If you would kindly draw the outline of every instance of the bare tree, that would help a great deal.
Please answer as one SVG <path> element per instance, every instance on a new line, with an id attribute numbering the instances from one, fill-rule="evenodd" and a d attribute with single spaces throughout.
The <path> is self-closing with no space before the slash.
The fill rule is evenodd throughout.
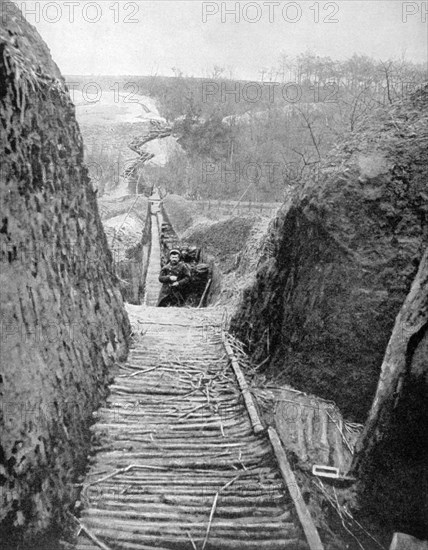
<path id="1" fill-rule="evenodd" d="M 264 75 L 268 73 L 268 69 L 265 67 L 263 68 L 261 68 L 259 72 L 261 75 L 261 80 L 263 83 L 264 79 Z"/>
<path id="2" fill-rule="evenodd" d="M 393 100 L 392 95 L 392 78 L 393 62 L 390 60 L 386 62 L 380 60 L 380 66 L 383 71 L 385 77 L 387 96 L 389 103 L 392 103 Z"/>
<path id="3" fill-rule="evenodd" d="M 316 151 L 318 158 L 318 163 L 321 159 L 321 155 L 320 151 L 319 146 L 321 142 L 321 137 L 316 137 L 315 133 L 314 124 L 314 120 L 310 117 L 309 113 L 305 113 L 304 110 L 299 107 L 297 110 L 301 116 L 304 121 L 309 132 L 310 137 L 313 145 Z"/>
<path id="4" fill-rule="evenodd" d="M 173 72 L 175 77 L 179 78 L 183 77 L 183 71 L 180 69 L 176 67 L 172 67 L 171 69 Z"/>
<path id="5" fill-rule="evenodd" d="M 224 72 L 225 72 L 225 68 L 218 65 L 214 65 L 213 70 L 211 74 L 211 78 L 215 80 L 221 78 Z"/>

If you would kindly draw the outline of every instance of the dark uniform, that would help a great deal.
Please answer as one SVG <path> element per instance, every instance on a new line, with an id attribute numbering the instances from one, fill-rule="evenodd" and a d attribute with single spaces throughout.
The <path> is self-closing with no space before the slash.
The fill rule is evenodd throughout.
<path id="1" fill-rule="evenodd" d="M 166 307 L 170 305 L 176 306 L 184 304 L 184 299 L 182 293 L 183 288 L 190 282 L 191 275 L 189 267 L 184 262 L 180 261 L 174 265 L 170 263 L 166 264 L 161 270 L 159 277 L 159 281 L 163 284 L 160 294 L 158 303 L 158 307 Z M 170 276 L 176 276 L 178 285 L 174 287 L 171 286 Z"/>

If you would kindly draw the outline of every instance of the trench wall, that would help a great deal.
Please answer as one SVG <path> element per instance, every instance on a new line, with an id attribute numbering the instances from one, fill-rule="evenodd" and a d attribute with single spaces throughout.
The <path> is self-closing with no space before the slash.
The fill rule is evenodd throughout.
<path id="1" fill-rule="evenodd" d="M 88 427 L 94 410 L 105 397 L 110 365 L 126 354 L 129 324 L 113 272 L 112 260 L 98 213 L 96 198 L 83 163 L 83 148 L 74 108 L 64 82 L 45 45 L 35 29 L 25 21 L 15 5 L 8 1 L 0 22 L 0 120 L 1 166 L 0 197 L 2 209 L 0 224 L 1 262 L 0 285 L 1 290 L 0 455 L 0 538 L 11 545 L 15 540 L 34 548 L 39 536 L 64 519 L 65 512 L 75 497 L 73 483 L 86 461 L 90 440 Z"/>
<path id="2" fill-rule="evenodd" d="M 411 97 L 378 113 L 358 131 L 346 137 L 323 163 L 319 180 L 308 181 L 278 213 L 270 224 L 264 252 L 260 256 L 255 281 L 246 288 L 231 326 L 238 337 L 245 342 L 256 363 L 266 360 L 266 374 L 302 390 L 336 402 L 346 418 L 361 422 L 365 420 L 375 393 L 383 357 L 396 317 L 409 290 L 424 251 L 428 244 L 428 198 L 426 194 L 428 137 L 426 129 L 428 117 L 427 90 L 427 86 Z"/>

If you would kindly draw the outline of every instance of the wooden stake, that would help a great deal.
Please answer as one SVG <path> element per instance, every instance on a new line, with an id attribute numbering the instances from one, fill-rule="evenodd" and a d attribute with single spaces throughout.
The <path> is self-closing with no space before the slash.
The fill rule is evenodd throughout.
<path id="1" fill-rule="evenodd" d="M 232 366 L 242 393 L 253 428 L 255 434 L 259 434 L 265 430 L 261 422 L 249 388 L 244 375 L 234 354 L 229 343 L 227 342 L 223 332 L 223 344 L 230 359 L 232 364 Z"/>
<path id="2" fill-rule="evenodd" d="M 204 290 L 204 292 L 198 305 L 198 308 L 201 308 L 203 304 L 205 298 L 211 284 L 212 279 L 210 278 L 208 281 Z"/>
<path id="3" fill-rule="evenodd" d="M 288 461 L 285 451 L 282 446 L 279 436 L 274 428 L 268 427 L 268 434 L 278 462 L 282 476 L 296 508 L 300 522 L 311 550 L 324 550 L 320 537 L 301 493 L 293 471 Z"/>

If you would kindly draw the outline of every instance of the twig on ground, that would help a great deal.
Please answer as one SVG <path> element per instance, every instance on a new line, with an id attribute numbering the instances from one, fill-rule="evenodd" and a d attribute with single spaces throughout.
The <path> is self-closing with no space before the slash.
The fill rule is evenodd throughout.
<path id="1" fill-rule="evenodd" d="M 187 535 L 191 543 L 194 550 L 197 550 L 197 548 L 193 539 L 189 531 L 187 531 Z"/>
<path id="2" fill-rule="evenodd" d="M 204 541 L 201 550 L 205 550 L 206 545 L 208 541 L 210 531 L 212 523 L 216 508 L 219 495 L 218 491 L 215 495 L 213 502 L 212 508 L 210 514 L 209 521 Z"/>
<path id="3" fill-rule="evenodd" d="M 72 514 L 68 513 L 71 518 L 78 524 L 79 528 L 79 533 L 82 532 L 96 545 L 103 550 L 111 550 L 111 548 L 109 547 L 101 541 L 77 518 Z"/>
<path id="4" fill-rule="evenodd" d="M 147 373 L 157 369 L 161 367 L 163 365 L 158 365 L 149 369 L 146 369 L 142 371 L 138 371 L 133 373 L 134 374 L 126 375 L 120 375 L 116 378 L 131 378 L 135 376 Z"/>
<path id="5" fill-rule="evenodd" d="M 177 417 L 177 420 L 184 418 L 185 418 L 190 415 L 190 414 L 207 406 L 206 403 L 203 403 L 203 404 L 193 408 L 189 411 Z"/>

